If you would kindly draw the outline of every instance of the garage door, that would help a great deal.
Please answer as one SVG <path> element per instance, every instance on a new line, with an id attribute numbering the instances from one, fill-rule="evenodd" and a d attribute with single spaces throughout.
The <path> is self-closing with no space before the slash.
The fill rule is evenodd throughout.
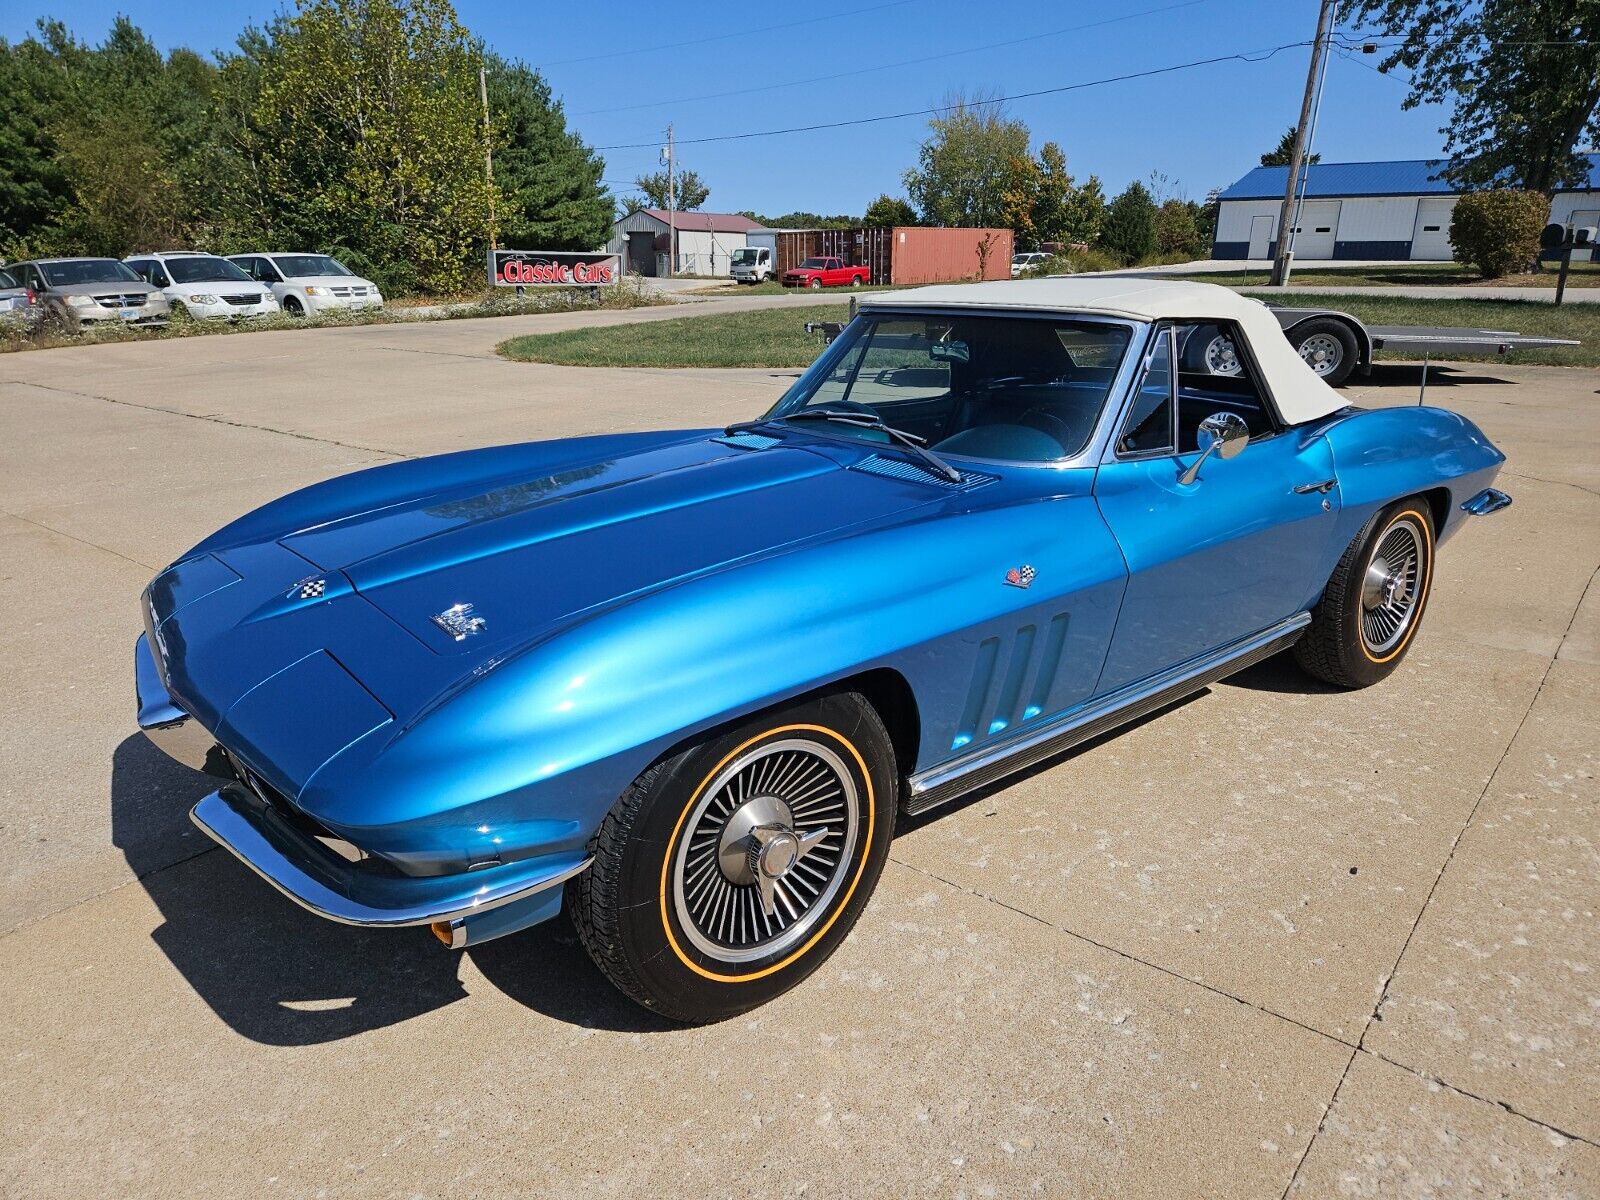
<path id="1" fill-rule="evenodd" d="M 1411 260 L 1448 261 L 1454 257 L 1448 234 L 1455 197 L 1419 200 L 1410 256 Z"/>
<path id="2" fill-rule="evenodd" d="M 1331 259 L 1333 255 L 1340 211 L 1340 201 L 1307 201 L 1301 207 L 1293 245 L 1295 258 L 1300 259 Z"/>

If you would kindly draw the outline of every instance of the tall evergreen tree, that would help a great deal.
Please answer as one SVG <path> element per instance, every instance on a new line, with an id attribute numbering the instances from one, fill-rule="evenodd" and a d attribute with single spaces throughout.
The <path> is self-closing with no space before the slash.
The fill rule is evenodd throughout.
<path id="1" fill-rule="evenodd" d="M 1154 251 L 1156 238 L 1156 207 L 1147 189 L 1136 180 L 1113 200 L 1106 212 L 1100 233 L 1100 244 L 1104 249 L 1120 258 L 1126 264 L 1136 264 Z"/>
<path id="2" fill-rule="evenodd" d="M 486 78 L 493 126 L 494 180 L 500 194 L 497 220 L 501 245 L 554 250 L 591 250 L 603 244 L 609 236 L 615 201 L 601 182 L 604 164 L 577 136 L 568 130 L 562 104 L 552 96 L 549 84 L 535 69 L 490 52 L 485 55 Z"/>

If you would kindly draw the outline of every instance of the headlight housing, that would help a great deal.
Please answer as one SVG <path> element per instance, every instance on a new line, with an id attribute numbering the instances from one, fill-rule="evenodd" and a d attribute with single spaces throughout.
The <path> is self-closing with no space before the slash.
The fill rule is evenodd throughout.
<path id="1" fill-rule="evenodd" d="M 328 294 L 328 288 L 313 286 L 306 286 L 303 290 L 307 296 L 316 296 Z"/>
<path id="2" fill-rule="evenodd" d="M 194 293 L 186 295 L 186 298 L 189 302 L 199 304 L 215 304 L 219 302 L 218 296 L 214 294 L 204 293 Z"/>
<path id="3" fill-rule="evenodd" d="M 69 295 L 64 298 L 65 305 L 75 308 L 93 307 L 97 306 L 98 302 L 94 297 L 85 295 Z"/>

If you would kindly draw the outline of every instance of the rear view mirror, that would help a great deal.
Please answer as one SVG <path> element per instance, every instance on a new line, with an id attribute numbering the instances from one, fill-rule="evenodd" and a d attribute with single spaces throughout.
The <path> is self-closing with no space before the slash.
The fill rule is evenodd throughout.
<path id="1" fill-rule="evenodd" d="M 966 363 L 970 361 L 970 351 L 967 343 L 963 341 L 948 340 L 932 343 L 929 348 L 929 357 L 935 361 L 954 362 Z"/>

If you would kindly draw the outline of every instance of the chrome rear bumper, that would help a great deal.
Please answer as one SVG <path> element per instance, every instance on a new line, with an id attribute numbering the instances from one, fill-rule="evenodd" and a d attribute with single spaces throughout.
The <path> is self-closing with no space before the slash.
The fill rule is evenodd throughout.
<path id="1" fill-rule="evenodd" d="M 1513 502 L 1511 496 L 1494 488 L 1486 488 L 1461 504 L 1461 509 L 1469 515 L 1480 516 L 1492 514 L 1510 506 Z"/>

